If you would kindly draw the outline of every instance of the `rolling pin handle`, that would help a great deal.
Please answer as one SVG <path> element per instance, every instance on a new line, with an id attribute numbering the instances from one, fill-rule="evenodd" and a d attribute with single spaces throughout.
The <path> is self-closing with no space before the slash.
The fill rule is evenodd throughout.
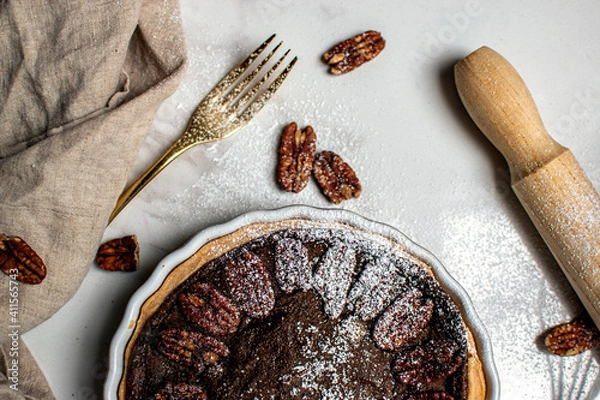
<path id="1" fill-rule="evenodd" d="M 455 78 L 460 98 L 477 126 L 504 156 L 509 166 L 513 183 L 523 178 L 563 153 L 567 149 L 559 144 L 547 133 L 531 94 L 521 77 L 508 61 L 488 47 L 482 47 L 465 58 L 455 66 Z"/>

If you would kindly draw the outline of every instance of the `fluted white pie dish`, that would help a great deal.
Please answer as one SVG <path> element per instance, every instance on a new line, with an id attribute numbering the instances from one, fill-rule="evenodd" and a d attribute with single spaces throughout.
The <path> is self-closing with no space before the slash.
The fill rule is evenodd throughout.
<path id="1" fill-rule="evenodd" d="M 429 252 L 413 242 L 398 230 L 388 225 L 370 220 L 351 212 L 338 209 L 321 209 L 303 206 L 291 206 L 275 210 L 251 212 L 238 217 L 226 223 L 207 228 L 196 235 L 185 245 L 162 260 L 146 283 L 139 288 L 130 300 L 124 314 L 123 319 L 114 336 L 110 349 L 109 370 L 104 390 L 104 399 L 109 400 L 117 400 L 120 386 L 125 369 L 126 350 L 130 341 L 134 340 L 134 335 L 144 303 L 158 290 L 172 271 L 195 254 L 202 248 L 211 242 L 249 226 L 291 221 L 307 221 L 320 224 L 347 227 L 388 239 L 400 244 L 408 252 L 432 268 L 433 273 L 442 287 L 453 299 L 460 309 L 462 316 L 472 336 L 481 363 L 485 381 L 486 399 L 497 400 L 500 392 L 497 372 L 494 364 L 490 340 L 466 292 L 449 274 L 439 260 Z"/>

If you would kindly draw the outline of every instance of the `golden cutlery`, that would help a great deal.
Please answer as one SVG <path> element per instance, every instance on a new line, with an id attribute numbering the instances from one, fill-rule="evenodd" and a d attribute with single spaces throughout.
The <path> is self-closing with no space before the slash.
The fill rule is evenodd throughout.
<path id="1" fill-rule="evenodd" d="M 169 164 L 187 150 L 196 145 L 223 139 L 230 136 L 248 123 L 263 107 L 282 84 L 297 61 L 297 57 L 293 58 L 275 78 L 269 80 L 277 71 L 290 52 L 289 48 L 261 77 L 259 74 L 281 46 L 282 42 L 278 43 L 261 61 L 260 56 L 274 39 L 275 33 L 264 42 L 243 61 L 229 72 L 208 94 L 200 103 L 192 115 L 184 132 L 180 137 L 164 154 L 121 194 L 112 213 L 109 218 L 109 224 L 140 191 Z M 256 62 L 256 66 L 251 71 L 250 68 Z"/>

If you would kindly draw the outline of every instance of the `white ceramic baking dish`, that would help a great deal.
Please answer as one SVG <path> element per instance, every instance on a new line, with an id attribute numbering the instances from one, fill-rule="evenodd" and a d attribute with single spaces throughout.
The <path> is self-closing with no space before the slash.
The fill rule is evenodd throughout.
<path id="1" fill-rule="evenodd" d="M 142 305 L 161 285 L 170 272 L 210 242 L 250 225 L 291 220 L 307 220 L 334 225 L 339 224 L 355 227 L 365 232 L 382 236 L 398 242 L 410 253 L 431 266 L 434 274 L 441 285 L 453 298 L 461 310 L 465 322 L 472 333 L 483 368 L 486 383 L 487 399 L 498 400 L 500 391 L 498 376 L 493 360 L 491 344 L 487 334 L 466 292 L 449 274 L 440 261 L 428 251 L 413 242 L 398 230 L 386 224 L 373 221 L 349 211 L 337 209 L 321 209 L 304 206 L 292 206 L 274 210 L 249 212 L 226 223 L 208 228 L 195 235 L 188 243 L 162 260 L 146 283 L 137 290 L 128 303 L 123 319 L 114 336 L 110 349 L 109 371 L 105 385 L 104 396 L 105 400 L 117 400 L 119 387 L 124 371 L 125 350 L 133 335 Z"/>

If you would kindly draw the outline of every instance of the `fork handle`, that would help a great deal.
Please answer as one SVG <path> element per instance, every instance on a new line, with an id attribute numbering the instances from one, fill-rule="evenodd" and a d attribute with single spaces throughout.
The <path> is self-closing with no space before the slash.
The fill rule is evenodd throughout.
<path id="1" fill-rule="evenodd" d="M 191 146 L 186 141 L 179 139 L 158 159 L 134 182 L 122 192 L 117 201 L 114 209 L 109 217 L 108 224 L 110 224 L 114 219 L 137 194 L 154 178 L 168 165 Z"/>

